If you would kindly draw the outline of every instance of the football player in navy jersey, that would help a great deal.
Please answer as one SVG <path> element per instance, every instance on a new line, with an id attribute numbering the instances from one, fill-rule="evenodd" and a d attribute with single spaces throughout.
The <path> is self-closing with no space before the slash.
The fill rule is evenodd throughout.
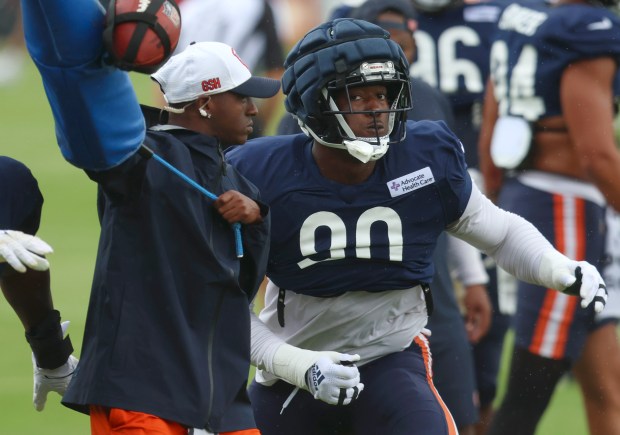
<path id="1" fill-rule="evenodd" d="M 433 259 L 435 270 L 431 286 L 435 308 L 427 326 L 433 335 L 429 345 L 433 358 L 433 382 L 451 413 L 461 435 L 472 434 L 479 419 L 479 404 L 473 356 L 470 342 L 477 342 L 488 333 L 491 320 L 491 304 L 485 286 L 489 279 L 480 255 L 476 249 L 454 237 L 442 237 L 435 251 Z M 359 6 L 346 12 L 348 17 L 362 19 L 378 25 L 388 31 L 392 40 L 399 43 L 409 63 L 415 59 L 416 51 L 413 30 L 415 26 L 415 12 L 409 0 L 368 0 Z M 451 105 L 447 97 L 437 89 L 417 78 L 410 77 L 412 98 L 412 108 L 407 112 L 410 120 L 443 120 L 451 128 L 454 122 Z M 302 132 L 299 125 L 290 113 L 286 113 L 279 125 L 278 134 L 294 134 Z M 463 289 L 464 314 L 461 313 L 452 279 L 452 273 Z"/>
<path id="2" fill-rule="evenodd" d="M 296 116 L 306 134 L 258 139 L 227 153 L 229 161 L 260 188 L 264 200 L 270 204 L 273 227 L 267 274 L 272 284 L 267 287 L 264 310 L 252 319 L 252 360 L 259 370 L 249 391 L 259 429 L 265 434 L 456 434 L 456 426 L 433 385 L 425 326 L 433 304 L 428 284 L 433 274 L 432 255 L 438 238 L 445 230 L 493 256 L 503 268 L 525 280 L 583 296 L 584 307 L 592 303 L 601 312 L 606 302 L 606 288 L 598 272 L 590 263 L 574 261 L 559 253 L 530 223 L 493 205 L 470 180 L 460 140 L 440 121 L 405 121 L 410 102 L 408 64 L 401 49 L 382 28 L 361 20 L 337 19 L 314 28 L 293 47 L 286 60 L 283 87 L 287 110 Z"/>
<path id="3" fill-rule="evenodd" d="M 480 142 L 480 155 L 487 188 L 491 195 L 498 196 L 499 205 L 528 219 L 564 254 L 602 267 L 605 247 L 605 205 L 620 211 L 620 154 L 616 148 L 613 130 L 615 83 L 620 57 L 620 20 L 600 3 L 612 6 L 613 1 L 560 0 L 553 7 L 516 4 L 508 5 L 499 19 L 497 38 L 491 49 L 491 78 L 485 102 L 484 119 Z M 493 434 L 530 434 L 534 432 L 558 382 L 570 369 L 582 388 L 590 432 L 594 434 L 616 434 L 620 425 L 620 350 L 616 328 L 620 313 L 615 304 L 619 299 L 611 293 L 612 308 L 601 314 L 579 304 L 578 298 L 557 293 L 536 285 L 519 283 L 514 323 L 516 338 L 506 396 L 489 431 Z"/>
<path id="4" fill-rule="evenodd" d="M 43 199 L 36 180 L 28 168 L 20 162 L 5 156 L 0 156 L 0 289 L 20 320 L 25 330 L 25 336 L 33 352 L 34 383 L 33 402 L 36 410 L 41 411 L 45 408 L 48 393 L 53 391 L 63 395 L 77 365 L 77 358 L 71 355 L 73 348 L 69 336 L 63 337 L 69 322 L 60 323 L 60 312 L 54 309 L 50 287 L 49 263 L 44 256 L 52 252 L 51 247 L 33 234 L 39 229 Z"/>
<path id="5" fill-rule="evenodd" d="M 419 55 L 411 67 L 412 76 L 421 78 L 443 92 L 450 99 L 455 117 L 454 131 L 465 147 L 465 157 L 468 169 L 484 193 L 486 193 L 479 170 L 477 145 L 481 121 L 481 111 L 485 85 L 489 72 L 489 54 L 496 22 L 505 4 L 504 0 L 480 1 L 446 0 L 411 0 L 418 13 L 418 28 L 415 33 L 416 43 L 419 48 Z M 487 287 L 493 306 L 492 325 L 488 334 L 473 347 L 480 402 L 480 419 L 477 432 L 484 433 L 492 412 L 492 406 L 497 390 L 497 381 L 505 334 L 509 326 L 509 314 L 512 307 L 505 304 L 500 305 L 498 291 L 497 270 L 490 258 L 484 258 L 490 280 Z"/>

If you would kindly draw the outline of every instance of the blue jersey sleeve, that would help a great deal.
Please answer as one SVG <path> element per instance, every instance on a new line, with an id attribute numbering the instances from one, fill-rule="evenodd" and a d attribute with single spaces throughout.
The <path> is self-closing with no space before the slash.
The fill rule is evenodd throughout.
<path id="1" fill-rule="evenodd" d="M 399 146 L 405 146 L 408 154 L 407 158 L 400 157 L 399 160 L 403 160 L 408 162 L 417 160 L 428 164 L 432 171 L 443 210 L 446 225 L 460 218 L 463 213 L 471 195 L 472 182 L 467 170 L 467 166 L 465 158 L 465 151 L 462 143 L 443 121 L 423 121 L 410 124 L 407 141 Z"/>
<path id="2" fill-rule="evenodd" d="M 571 5 L 572 13 L 564 13 L 563 6 L 559 6 L 551 9 L 550 20 L 548 24 L 544 29 L 547 34 L 545 39 L 550 46 L 555 48 L 558 53 L 571 53 L 573 59 L 584 59 L 605 56 L 611 56 L 620 60 L 620 20 L 617 16 L 603 8 L 580 5 Z"/>
<path id="3" fill-rule="evenodd" d="M 450 187 L 451 196 L 454 198 L 450 200 L 451 207 L 448 208 L 447 219 L 448 223 L 456 221 L 463 214 L 471 196 L 472 185 L 472 181 L 467 170 L 466 157 L 464 147 L 461 141 L 451 132 L 451 139 L 447 142 L 451 144 L 451 157 L 448 161 L 446 178 L 447 182 Z"/>
<path id="4" fill-rule="evenodd" d="M 103 10 L 98 1 L 86 0 L 54 0 L 42 2 L 27 0 L 22 2 L 24 33 L 28 50 L 41 75 L 43 83 L 55 120 L 57 140 L 64 158 L 77 167 L 93 170 L 101 170 L 116 166 L 137 151 L 145 135 L 145 123 L 128 74 L 113 67 L 104 65 L 101 58 L 104 54 L 102 33 L 105 20 Z"/>

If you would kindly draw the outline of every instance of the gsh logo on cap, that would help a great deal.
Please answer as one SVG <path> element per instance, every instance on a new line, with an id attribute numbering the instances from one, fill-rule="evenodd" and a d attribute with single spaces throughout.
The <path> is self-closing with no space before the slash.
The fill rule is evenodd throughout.
<path id="1" fill-rule="evenodd" d="M 203 91 L 207 92 L 208 91 L 212 91 L 221 88 L 220 78 L 218 77 L 219 78 L 214 78 L 207 80 L 202 81 L 202 87 Z"/>

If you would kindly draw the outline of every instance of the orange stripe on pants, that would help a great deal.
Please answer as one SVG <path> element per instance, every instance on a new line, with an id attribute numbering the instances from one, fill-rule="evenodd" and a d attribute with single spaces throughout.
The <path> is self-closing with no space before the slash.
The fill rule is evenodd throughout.
<path id="1" fill-rule="evenodd" d="M 557 291 L 552 289 L 547 289 L 543 305 L 536 323 L 534 334 L 532 340 L 532 342 L 529 347 L 529 351 L 534 354 L 540 354 L 546 329 L 547 324 L 557 295 Z"/>
<path id="2" fill-rule="evenodd" d="M 546 339 L 552 347 L 552 351 L 546 356 L 556 359 L 562 359 L 565 355 L 565 348 L 567 343 L 570 327 L 573 321 L 579 298 L 575 296 L 562 296 L 554 290 L 547 289 L 543 305 L 539 313 L 529 350 L 532 354 L 543 355 L 542 349 Z M 578 261 L 584 260 L 586 255 L 585 212 L 585 200 L 578 198 L 568 198 L 555 194 L 553 199 L 554 245 L 558 251 Z M 563 303 L 565 305 L 558 320 L 552 321 L 552 313 L 556 310 L 556 316 Z M 548 331 L 550 320 L 557 326 L 557 331 L 551 335 Z M 568 207 L 568 214 L 565 216 L 565 207 Z"/>
<path id="3" fill-rule="evenodd" d="M 443 410 L 449 435 L 458 435 L 458 430 L 451 414 L 434 385 L 432 378 L 432 367 L 428 340 L 421 334 L 414 338 L 414 340 L 421 350 L 427 374 L 427 381 L 432 391 Z"/>

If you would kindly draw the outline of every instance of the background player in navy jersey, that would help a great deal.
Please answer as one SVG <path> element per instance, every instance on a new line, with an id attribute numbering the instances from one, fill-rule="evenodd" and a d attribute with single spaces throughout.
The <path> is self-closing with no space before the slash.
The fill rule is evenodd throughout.
<path id="1" fill-rule="evenodd" d="M 472 353 L 468 339 L 477 342 L 487 333 L 491 315 L 491 305 L 484 286 L 488 279 L 478 251 L 469 245 L 453 237 L 442 237 L 434 254 L 435 273 L 431 286 L 436 308 L 427 325 L 433 336 L 429 341 L 433 359 L 433 382 L 449 409 L 461 434 L 465 435 L 474 429 L 473 425 L 478 421 L 478 398 Z M 368 0 L 358 7 L 345 11 L 349 17 L 366 20 L 382 27 L 390 33 L 390 38 L 400 45 L 408 61 L 412 62 L 416 55 L 416 48 L 412 31 L 415 27 L 415 12 L 409 0 Z M 454 120 L 450 103 L 445 95 L 420 79 L 410 77 L 412 100 L 412 106 L 407 115 L 410 120 L 444 120 L 449 127 L 453 127 Z M 465 324 L 457 302 L 448 264 L 448 259 L 464 290 L 465 316 L 467 320 Z M 302 131 L 292 114 L 286 113 L 280 124 L 278 134 L 295 134 Z M 339 8 L 337 13 L 344 13 L 344 8 Z"/>
<path id="2" fill-rule="evenodd" d="M 484 1 L 467 2 L 460 0 L 411 0 L 418 13 L 418 28 L 415 34 L 419 55 L 411 67 L 411 74 L 428 82 L 449 97 L 455 117 L 454 131 L 465 147 L 465 158 L 470 173 L 481 189 L 486 194 L 479 170 L 477 145 L 481 122 L 481 110 L 485 85 L 489 72 L 489 54 L 497 20 L 505 4 L 500 1 Z M 481 412 L 478 433 L 484 433 L 492 412 L 492 406 L 497 390 L 497 380 L 505 334 L 509 325 L 509 313 L 512 307 L 500 304 L 497 284 L 497 270 L 490 258 L 484 258 L 490 280 L 487 286 L 493 305 L 492 325 L 487 335 L 473 346 Z"/>
<path id="3" fill-rule="evenodd" d="M 596 1 L 558 1 L 553 7 L 516 4 L 508 5 L 499 19 L 497 38 L 491 50 L 491 78 L 486 100 L 480 144 L 482 166 L 488 191 L 498 198 L 499 205 L 527 218 L 565 255 L 601 266 L 605 245 L 605 204 L 620 210 L 620 154 L 616 148 L 613 129 L 615 84 L 620 58 L 620 20 Z M 530 284 L 519 283 L 517 311 L 514 319 L 515 343 L 507 393 L 489 431 L 493 434 L 533 434 L 559 379 L 571 369 L 581 387 L 591 434 L 616 434 L 620 427 L 620 350 L 616 328 L 619 312 L 613 309 L 600 315 L 590 307 L 580 306 L 578 299 Z M 620 299 L 613 292 L 610 297 L 612 307 Z M 609 7 L 616 2 L 604 1 Z"/>
<path id="4" fill-rule="evenodd" d="M 422 332 L 432 307 L 428 284 L 433 275 L 432 254 L 438 238 L 445 230 L 495 257 L 501 266 L 523 279 L 570 292 L 581 292 L 584 306 L 594 303 L 601 312 L 607 298 L 601 275 L 589 263 L 572 261 L 555 250 L 530 223 L 493 205 L 478 190 L 467 173 L 462 145 L 442 121 L 405 122 L 410 105 L 408 64 L 401 49 L 382 28 L 361 20 L 344 19 L 327 22 L 313 29 L 293 47 L 286 60 L 283 82 L 287 110 L 297 116 L 307 134 L 257 139 L 228 153 L 228 160 L 259 187 L 271 209 L 273 228 L 267 274 L 274 286 L 267 286 L 265 307 L 252 323 L 252 360 L 260 370 L 249 391 L 258 425 L 263 434 L 320 434 L 341 433 L 368 434 L 454 434 L 455 424 L 432 383 L 428 342 Z"/>
<path id="5" fill-rule="evenodd" d="M 486 1 L 467 3 L 461 0 L 411 0 L 418 14 L 417 19 L 418 26 L 415 37 L 419 52 L 417 59 L 411 66 L 411 75 L 422 79 L 448 96 L 452 104 L 456 120 L 454 131 L 461 140 L 465 148 L 466 161 L 469 168 L 478 168 L 478 156 L 477 147 L 481 118 L 481 110 L 485 85 L 489 71 L 489 54 L 496 22 L 502 8 L 501 4 L 495 1 Z"/>
<path id="6" fill-rule="evenodd" d="M 34 235 L 39 228 L 43 199 L 36 180 L 25 165 L 9 157 L 0 156 L 0 287 L 4 295 L 24 326 L 26 338 L 33 352 L 34 378 L 33 404 L 39 412 L 44 409 L 48 393 L 53 391 L 63 395 L 77 364 L 77 359 L 71 355 L 73 348 L 69 337 L 63 338 L 67 323 L 61 327 L 59 311 L 54 309 L 50 287 L 49 263 L 43 256 L 52 252 L 51 247 Z"/>

